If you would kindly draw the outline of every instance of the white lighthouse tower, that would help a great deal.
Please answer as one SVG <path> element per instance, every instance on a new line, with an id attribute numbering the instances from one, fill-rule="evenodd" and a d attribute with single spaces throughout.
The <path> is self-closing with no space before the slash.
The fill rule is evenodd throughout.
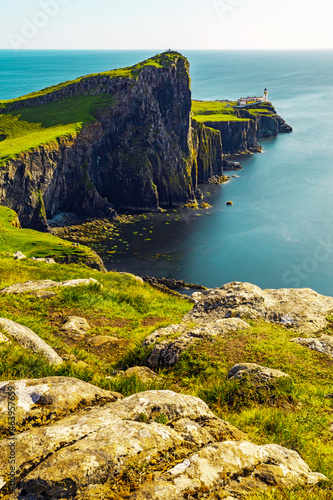
<path id="1" fill-rule="evenodd" d="M 268 91 L 266 87 L 264 90 L 263 99 L 263 101 L 267 102 L 268 100 Z"/>

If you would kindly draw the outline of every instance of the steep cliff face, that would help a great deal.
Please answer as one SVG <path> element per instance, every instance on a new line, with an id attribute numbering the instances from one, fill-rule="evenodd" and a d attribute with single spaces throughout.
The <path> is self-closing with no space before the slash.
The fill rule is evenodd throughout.
<path id="1" fill-rule="evenodd" d="M 51 103 L 63 102 L 69 106 L 73 97 L 80 96 L 108 95 L 113 97 L 113 105 L 99 107 L 94 110 L 94 120 L 85 124 L 77 134 L 67 134 L 41 146 L 29 149 L 15 157 L 2 159 L 3 166 L 0 170 L 0 203 L 13 209 L 18 213 L 23 226 L 41 229 L 47 228 L 46 218 L 50 219 L 62 211 L 74 212 L 82 216 L 104 216 L 114 214 L 112 207 L 139 210 L 152 210 L 175 205 L 194 199 L 198 183 L 214 173 L 220 173 L 222 166 L 222 149 L 219 134 L 201 129 L 191 132 L 191 97 L 188 60 L 175 52 L 163 54 L 152 59 L 150 63 L 127 69 L 121 76 L 104 74 L 94 75 L 18 100 L 1 105 L 0 113 L 9 114 L 23 108 L 41 109 Z"/>
<path id="2" fill-rule="evenodd" d="M 221 135 L 218 131 L 192 120 L 192 141 L 194 154 L 193 159 L 192 179 L 195 186 L 197 189 L 197 183 L 204 183 L 211 177 L 215 175 L 223 175 L 223 156 Z"/>
<path id="3" fill-rule="evenodd" d="M 257 152 L 261 150 L 261 148 L 258 142 L 257 129 L 256 122 L 252 120 L 246 120 L 242 121 L 229 121 L 209 122 L 205 122 L 205 126 L 210 127 L 216 130 L 220 131 L 222 141 L 223 151 L 224 154 L 233 154 L 240 153 Z"/>
<path id="4" fill-rule="evenodd" d="M 233 119 L 221 121 L 212 121 L 208 120 L 203 122 L 205 126 L 220 131 L 223 149 L 223 154 L 231 154 L 257 152 L 262 149 L 257 139 L 264 137 L 270 137 L 275 136 L 279 133 L 287 133 L 293 130 L 276 112 L 275 108 L 269 103 L 262 104 L 264 105 L 259 104 L 254 108 L 250 106 L 247 108 L 234 108 L 234 112 L 237 119 Z"/>

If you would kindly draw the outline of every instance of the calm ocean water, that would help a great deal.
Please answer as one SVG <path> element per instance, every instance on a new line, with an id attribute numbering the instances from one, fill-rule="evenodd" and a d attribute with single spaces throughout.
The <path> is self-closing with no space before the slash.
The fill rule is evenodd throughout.
<path id="1" fill-rule="evenodd" d="M 294 128 L 295 132 L 260 141 L 265 151 L 242 160 L 243 170 L 236 173 L 240 176 L 221 188 L 204 187 L 208 198 L 213 207 L 209 212 L 170 211 L 162 216 L 152 215 L 134 224 L 121 229 L 116 253 L 104 255 L 110 269 L 125 270 L 139 274 L 173 277 L 216 287 L 232 280 L 248 281 L 263 287 L 310 287 L 321 293 L 333 295 L 333 133 L 333 51 L 182 51 L 190 59 L 193 99 L 235 99 L 241 95 L 261 94 L 265 86 L 269 91 L 269 98 L 283 118 Z M 154 54 L 154 51 L 24 51 L 20 52 L 0 51 L 0 99 L 8 99 L 85 74 L 133 64 Z M 234 207 L 226 207 L 225 202 L 230 199 L 234 202 Z M 106 241 L 109 247 L 114 246 L 114 241 Z"/>

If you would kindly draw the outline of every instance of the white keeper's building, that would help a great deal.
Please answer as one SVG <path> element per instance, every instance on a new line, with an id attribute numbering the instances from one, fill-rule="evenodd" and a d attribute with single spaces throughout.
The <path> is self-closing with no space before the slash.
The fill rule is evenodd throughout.
<path id="1" fill-rule="evenodd" d="M 249 97 L 251 96 L 245 97 L 247 98 L 241 97 L 239 100 L 238 98 L 237 104 L 240 105 L 246 105 L 250 102 L 268 102 L 268 91 L 265 87 L 263 96 L 259 97 L 253 96 L 255 97 Z"/>

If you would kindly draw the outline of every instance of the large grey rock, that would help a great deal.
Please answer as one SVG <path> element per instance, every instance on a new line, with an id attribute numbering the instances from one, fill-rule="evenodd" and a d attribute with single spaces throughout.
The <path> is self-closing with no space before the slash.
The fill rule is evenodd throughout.
<path id="1" fill-rule="evenodd" d="M 13 388 L 16 397 L 15 404 L 15 412 L 16 428 L 17 432 L 27 429 L 35 425 L 39 425 L 52 422 L 53 419 L 61 418 L 65 415 L 86 406 L 99 405 L 115 401 L 122 397 L 120 394 L 104 390 L 86 382 L 74 378 L 66 377 L 47 377 L 40 379 L 27 379 L 4 382 L 0 382 L 0 436 L 8 434 L 8 398 L 9 388 Z"/>
<path id="2" fill-rule="evenodd" d="M 187 498 L 190 490 L 198 499 L 203 491 L 220 494 L 224 497 L 243 498 L 247 493 L 265 489 L 269 486 L 290 487 L 302 484 L 314 484 L 325 477 L 320 474 L 313 473 L 297 453 L 275 445 L 258 446 L 246 440 L 245 435 L 226 422 L 217 418 L 203 401 L 195 397 L 182 395 L 169 391 L 147 391 L 104 406 L 86 407 L 47 426 L 37 420 L 31 422 L 32 428 L 16 436 L 16 465 L 19 478 L 14 498 L 34 500 L 45 498 L 52 500 L 63 498 L 70 500 L 86 500 L 102 498 L 113 498 L 113 490 L 122 499 L 122 478 L 130 477 L 133 499 L 179 500 Z M 8 491 L 10 439 L 2 439 L 0 443 L 0 494 Z M 35 381 L 35 392 L 44 397 L 47 392 L 47 379 Z M 83 390 L 76 386 L 70 394 L 76 404 L 75 394 Z M 33 409 L 25 394 L 22 402 Z M 146 473 L 153 464 L 155 477 Z M 31 399 L 35 393 L 31 391 L 27 397 Z M 184 458 L 179 464 L 178 454 Z M 85 405 L 90 405 L 89 397 Z"/>
<path id="3" fill-rule="evenodd" d="M 147 464 L 161 453 L 184 446 L 190 450 L 196 442 L 196 436 L 199 436 L 198 446 L 203 441 L 199 434 L 206 435 L 205 443 L 213 443 L 220 439 L 243 439 L 245 435 L 229 424 L 215 417 L 204 402 L 197 398 L 178 394 L 168 391 L 148 391 L 102 407 L 87 408 L 45 427 L 35 428 L 17 435 L 16 440 L 16 465 L 20 479 L 18 493 L 23 490 L 34 499 L 45 497 L 49 499 L 62 498 L 74 498 L 78 489 L 82 489 L 95 484 L 101 485 L 125 472 L 128 466 Z M 9 440 L 0 440 L 0 491 L 5 489 L 8 480 Z M 181 418 L 195 422 L 196 431 L 189 435 L 189 429 L 187 435 L 173 428 Z M 35 390 L 43 395 L 47 392 L 47 385 L 43 379 Z M 157 422 L 161 415 L 168 421 L 168 426 Z M 73 387 L 73 397 L 80 392 L 80 387 Z M 36 420 L 31 425 L 39 425 Z M 33 405 L 28 401 L 31 410 Z"/>
<path id="4" fill-rule="evenodd" d="M 237 364 L 232 367 L 228 374 L 229 381 L 230 380 L 236 379 L 240 380 L 247 376 L 253 377 L 264 382 L 283 377 L 289 377 L 289 375 L 279 370 L 265 367 L 259 365 L 254 363 L 240 363 L 242 364 Z"/>
<path id="5" fill-rule="evenodd" d="M 171 325 L 168 327 L 159 329 L 147 337 L 142 345 L 149 346 L 155 343 L 153 350 L 148 360 L 148 365 L 152 368 L 170 366 L 176 363 L 181 353 L 198 340 L 220 336 L 230 332 L 249 328 L 249 324 L 238 318 L 225 318 L 221 319 L 216 319 L 212 321 L 198 322 L 193 326 L 189 326 L 187 322 L 183 322 L 178 325 Z M 167 340 L 171 338 L 174 337 L 174 340 Z"/>
<path id="6" fill-rule="evenodd" d="M 333 311 L 333 298 L 321 295 L 310 289 L 271 289 L 263 290 L 256 286 L 249 283 L 233 282 L 224 285 L 220 288 L 194 293 L 192 297 L 196 303 L 193 309 L 185 316 L 184 320 L 191 321 L 210 321 L 221 318 L 230 317 L 240 317 L 256 319 L 262 319 L 266 321 L 279 324 L 292 329 L 303 335 L 310 335 L 324 329 L 328 323 L 326 319 Z"/>
<path id="7" fill-rule="evenodd" d="M 0 318 L 0 327 L 10 336 L 16 340 L 19 344 L 25 348 L 30 350 L 35 353 L 40 353 L 47 359 L 49 363 L 55 365 L 59 365 L 63 363 L 62 358 L 43 340 L 29 328 L 4 318 Z"/>
<path id="8" fill-rule="evenodd" d="M 327 355 L 333 358 L 333 336 L 324 335 L 318 338 L 297 338 L 291 340 L 303 346 L 308 348 Z"/>
<path id="9" fill-rule="evenodd" d="M 51 288 L 64 287 L 74 287 L 92 284 L 96 284 L 99 282 L 92 278 L 87 279 L 80 279 L 70 280 L 62 282 L 56 282 L 51 280 L 29 281 L 24 283 L 20 283 L 14 284 L 1 290 L 0 289 L 0 294 L 17 294 L 34 292 L 42 290 L 46 290 Z"/>
<path id="10" fill-rule="evenodd" d="M 228 441 L 205 447 L 173 467 L 166 472 L 156 476 L 153 481 L 145 485 L 129 498 L 139 500 L 176 500 L 188 498 L 189 490 L 193 498 L 200 498 L 200 492 L 209 491 L 213 498 L 224 498 L 231 494 L 232 498 L 239 499 L 244 498 L 247 494 L 266 489 L 270 486 L 291 488 L 297 485 L 312 485 L 324 479 L 323 475 L 313 472 L 295 451 L 288 450 L 278 445 L 273 444 L 262 446 L 258 446 L 247 441 Z M 220 496 L 214 496 L 215 492 Z"/>

